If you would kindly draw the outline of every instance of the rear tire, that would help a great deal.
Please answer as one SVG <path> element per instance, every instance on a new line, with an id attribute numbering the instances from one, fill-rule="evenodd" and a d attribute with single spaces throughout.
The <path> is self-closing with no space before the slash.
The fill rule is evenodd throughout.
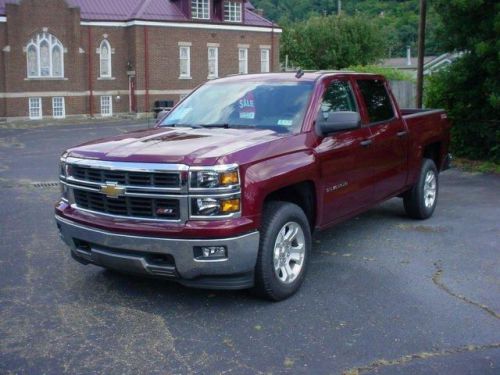
<path id="1" fill-rule="evenodd" d="M 423 159 L 419 178 L 417 182 L 404 196 L 404 206 L 407 214 L 412 218 L 422 220 L 431 217 L 435 209 L 437 202 L 439 187 L 438 171 L 433 160 L 429 159 Z"/>
<path id="2" fill-rule="evenodd" d="M 259 296 L 276 301 L 284 300 L 294 294 L 300 287 L 304 279 L 311 250 L 311 233 L 308 220 L 302 209 L 293 203 L 273 201 L 266 204 L 264 209 L 258 257 L 255 272 L 255 286 L 253 290 Z"/>

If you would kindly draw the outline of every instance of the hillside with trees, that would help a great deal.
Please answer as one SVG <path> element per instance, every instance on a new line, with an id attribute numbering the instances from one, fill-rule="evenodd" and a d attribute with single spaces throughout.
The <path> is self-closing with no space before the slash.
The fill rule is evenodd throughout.
<path id="1" fill-rule="evenodd" d="M 344 15 L 358 16 L 362 19 L 369 20 L 377 24 L 379 30 L 384 37 L 384 46 L 383 57 L 396 57 L 405 56 L 407 46 L 411 46 L 413 55 L 416 56 L 419 9 L 419 0 L 342 0 L 341 10 Z M 263 10 L 266 16 L 286 28 L 297 22 L 308 20 L 312 16 L 338 15 L 338 0 L 251 0 L 254 6 Z M 428 55 L 436 55 L 443 51 L 440 40 L 441 21 L 432 5 L 428 10 L 426 51 Z"/>

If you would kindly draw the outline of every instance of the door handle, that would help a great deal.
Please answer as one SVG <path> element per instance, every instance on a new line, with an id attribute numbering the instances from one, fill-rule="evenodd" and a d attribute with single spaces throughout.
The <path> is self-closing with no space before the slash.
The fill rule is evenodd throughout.
<path id="1" fill-rule="evenodd" d="M 360 142 L 360 145 L 363 147 L 369 147 L 373 142 L 372 140 L 368 139 L 369 140 L 364 140 Z"/>
<path id="2" fill-rule="evenodd" d="M 409 133 L 405 130 L 397 132 L 397 136 L 400 138 L 406 137 L 405 136 Z"/>

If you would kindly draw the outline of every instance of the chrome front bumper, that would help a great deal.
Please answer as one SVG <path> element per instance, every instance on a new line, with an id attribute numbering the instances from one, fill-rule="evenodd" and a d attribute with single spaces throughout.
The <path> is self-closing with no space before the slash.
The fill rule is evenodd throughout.
<path id="1" fill-rule="evenodd" d="M 175 239 L 135 236 L 109 232 L 75 223 L 59 216 L 55 217 L 63 241 L 69 246 L 73 257 L 80 262 L 85 264 L 89 263 L 126 272 L 159 277 L 170 278 L 188 286 L 219 289 L 241 289 L 253 287 L 253 273 L 256 263 L 259 244 L 259 231 L 232 238 L 198 240 L 200 239 Z M 202 261 L 195 259 L 194 250 L 195 246 L 226 246 L 228 258 L 220 260 Z"/>

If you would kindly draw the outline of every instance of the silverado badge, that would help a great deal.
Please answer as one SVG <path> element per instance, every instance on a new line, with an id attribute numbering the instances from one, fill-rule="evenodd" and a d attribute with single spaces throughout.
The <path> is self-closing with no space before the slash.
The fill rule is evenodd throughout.
<path id="1" fill-rule="evenodd" d="M 124 194 L 126 188 L 118 186 L 118 184 L 113 182 L 106 182 L 106 184 L 105 185 L 101 185 L 100 192 L 104 194 L 109 198 L 118 198 Z"/>

